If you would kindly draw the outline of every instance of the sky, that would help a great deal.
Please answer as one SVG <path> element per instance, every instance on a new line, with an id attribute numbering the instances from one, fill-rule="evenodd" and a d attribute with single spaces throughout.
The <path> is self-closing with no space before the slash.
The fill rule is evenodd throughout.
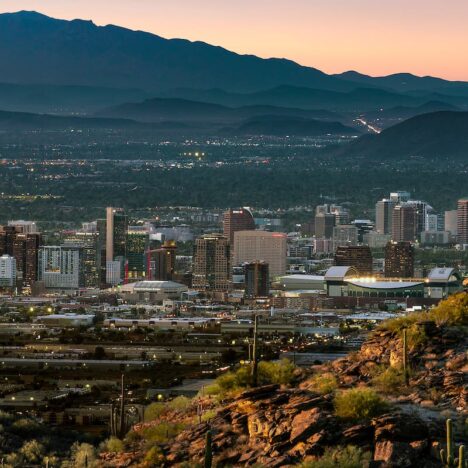
<path id="1" fill-rule="evenodd" d="M 98 25 L 115 24 L 134 29 L 144 30 L 168 38 L 183 38 L 208 42 L 242 54 L 249 53 L 264 57 L 282 57 L 294 60 L 301 64 L 318 68 L 328 73 L 339 73 L 350 69 L 376 76 L 400 72 L 409 72 L 419 75 L 430 75 L 455 80 L 468 80 L 468 0 L 206 0 L 0 0 L 0 13 L 22 10 L 35 10 L 53 17 L 68 19 L 91 19 Z"/>

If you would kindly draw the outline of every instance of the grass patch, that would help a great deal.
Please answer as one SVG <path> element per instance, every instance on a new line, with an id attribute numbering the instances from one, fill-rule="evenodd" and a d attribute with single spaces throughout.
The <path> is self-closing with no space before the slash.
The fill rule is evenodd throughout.
<path id="1" fill-rule="evenodd" d="M 369 388 L 355 388 L 337 393 L 334 400 L 335 412 L 336 416 L 343 420 L 355 421 L 368 420 L 385 412 L 389 406 L 375 391 Z"/>

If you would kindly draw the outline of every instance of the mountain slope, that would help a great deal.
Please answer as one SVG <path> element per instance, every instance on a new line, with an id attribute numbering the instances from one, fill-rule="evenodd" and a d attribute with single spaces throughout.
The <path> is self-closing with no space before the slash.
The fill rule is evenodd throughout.
<path id="1" fill-rule="evenodd" d="M 61 116 L 18 112 L 0 111 L 0 130 L 12 132 L 17 131 L 42 130 L 49 131 L 61 131 L 71 129 L 127 129 L 131 130 L 140 129 L 150 130 L 167 129 L 174 128 L 176 129 L 184 127 L 182 123 L 170 122 L 162 122 L 158 124 L 148 124 L 127 119 L 95 118 Z"/>
<path id="2" fill-rule="evenodd" d="M 468 112 L 459 112 L 444 111 L 420 115 L 393 126 L 376 135 L 366 135 L 351 143 L 333 151 L 336 155 L 354 157 L 358 156 L 378 159 L 387 158 L 405 158 L 415 156 L 431 158 L 458 158 L 468 160 Z"/>
<path id="3" fill-rule="evenodd" d="M 89 21 L 78 20 L 68 21 L 54 19 L 35 12 L 24 12 L 0 14 L 0 75 L 3 82 L 22 83 L 36 83 L 97 86 L 134 87 L 152 91 L 177 87 L 211 88 L 216 87 L 233 90 L 257 90 L 284 84 L 315 87 L 326 89 L 345 90 L 353 89 L 355 85 L 326 74 L 314 68 L 303 67 L 294 62 L 283 59 L 263 59 L 250 55 L 241 55 L 205 43 L 176 39 L 168 40 L 152 34 L 111 25 L 99 27 Z"/>
<path id="4" fill-rule="evenodd" d="M 277 136 L 281 137 L 288 136 L 310 136 L 337 135 L 356 135 L 361 133 L 357 130 L 346 126 L 338 122 L 327 122 L 310 119 L 306 119 L 293 117 L 263 116 L 248 120 L 229 133 L 239 135 L 254 135 Z"/>
<path id="5" fill-rule="evenodd" d="M 264 105 L 238 107 L 234 108 L 223 105 L 177 98 L 155 98 L 140 102 L 123 104 L 98 111 L 95 115 L 101 117 L 124 118 L 147 122 L 155 122 L 168 120 L 183 121 L 187 122 L 194 121 L 225 122 L 232 122 L 263 115 L 289 116 L 330 120 L 339 120 L 343 117 L 338 114 L 324 110 L 308 110 L 296 108 L 280 107 Z"/>

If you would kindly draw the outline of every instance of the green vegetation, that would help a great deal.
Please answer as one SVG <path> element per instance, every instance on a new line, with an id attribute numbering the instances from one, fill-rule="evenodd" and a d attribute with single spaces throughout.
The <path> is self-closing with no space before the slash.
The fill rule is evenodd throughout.
<path id="1" fill-rule="evenodd" d="M 187 409 L 191 404 L 191 399 L 184 396 L 179 396 L 171 400 L 167 403 L 167 408 L 170 410 L 183 411 Z"/>
<path id="2" fill-rule="evenodd" d="M 141 432 L 141 437 L 146 440 L 149 446 L 166 442 L 176 436 L 185 429 L 186 425 L 185 424 L 176 422 L 174 423 L 164 421 L 149 427 L 145 427 Z"/>
<path id="3" fill-rule="evenodd" d="M 234 394 L 252 385 L 252 378 L 250 366 L 242 366 L 233 372 L 228 372 L 218 377 L 212 385 L 206 387 L 203 393 L 206 395 L 216 395 L 223 397 L 229 394 Z M 275 384 L 280 384 L 287 385 L 291 383 L 293 379 L 293 375 L 295 367 L 289 360 L 284 359 L 279 362 L 273 362 L 261 361 L 258 365 L 258 385 Z"/>
<path id="4" fill-rule="evenodd" d="M 391 394 L 401 390 L 401 387 L 405 382 L 404 374 L 400 368 L 392 367 L 385 367 L 383 368 L 379 368 L 379 372 L 374 375 L 371 381 L 373 386 L 377 388 L 380 392 Z"/>
<path id="5" fill-rule="evenodd" d="M 449 326 L 468 326 L 468 294 L 463 292 L 452 296 L 440 302 L 436 307 L 425 312 L 419 312 L 410 314 L 385 321 L 379 328 L 381 330 L 387 330 L 395 333 L 399 333 L 405 328 L 409 330 L 408 340 L 411 344 L 411 329 L 416 336 L 417 334 L 416 329 L 419 328 L 416 324 L 426 321 L 433 321 L 440 326 L 444 325 Z M 413 340 L 418 339 L 414 335 Z"/>
<path id="6" fill-rule="evenodd" d="M 463 445 L 459 446 L 458 454 L 458 458 L 455 458 L 454 454 L 455 450 L 453 439 L 453 425 L 451 419 L 446 419 L 446 449 L 440 449 L 440 458 L 442 462 L 446 468 L 466 468 L 465 459 L 465 448 Z"/>
<path id="7" fill-rule="evenodd" d="M 370 458 L 369 454 L 354 446 L 348 446 L 344 447 L 328 448 L 320 459 L 316 461 L 308 462 L 299 465 L 300 468 L 361 468 L 366 465 Z"/>
<path id="8" fill-rule="evenodd" d="M 204 467 L 205 468 L 211 468 L 212 466 L 212 441 L 211 432 L 209 429 L 206 434 L 205 448 Z"/>
<path id="9" fill-rule="evenodd" d="M 369 388 L 355 388 L 343 391 L 336 394 L 334 401 L 336 416 L 342 419 L 353 421 L 368 420 L 376 416 L 385 412 L 388 408 L 388 404 L 373 390 Z"/>
<path id="10" fill-rule="evenodd" d="M 111 436 L 111 437 L 102 443 L 100 447 L 100 451 L 102 452 L 119 453 L 124 451 L 124 443 L 119 439 L 113 436 Z"/>
<path id="11" fill-rule="evenodd" d="M 335 376 L 331 373 L 327 373 L 323 374 L 316 374 L 309 380 L 310 388 L 314 391 L 320 394 L 326 394 L 334 392 L 338 387 L 338 382 Z"/>

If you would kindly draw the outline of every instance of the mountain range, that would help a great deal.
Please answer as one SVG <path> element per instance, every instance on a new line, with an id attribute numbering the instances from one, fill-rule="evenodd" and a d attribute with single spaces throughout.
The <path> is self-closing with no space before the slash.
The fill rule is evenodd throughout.
<path id="1" fill-rule="evenodd" d="M 201 42 L 192 42 L 181 39 L 166 39 L 151 33 L 131 30 L 113 25 L 97 26 L 91 21 L 78 20 L 68 21 L 51 18 L 36 12 L 21 11 L 14 13 L 0 14 L 0 75 L 4 83 L 27 84 L 68 85 L 119 88 L 137 88 L 150 93 L 181 87 L 200 89 L 220 88 L 225 90 L 239 92 L 253 92 L 284 85 L 343 92 L 363 88 L 378 88 L 396 92 L 417 91 L 468 96 L 468 84 L 464 82 L 453 82 L 437 78 L 400 74 L 376 78 L 354 72 L 348 72 L 338 75 L 330 75 L 311 67 L 302 66 L 290 60 L 276 58 L 264 59 L 251 55 L 242 55 Z"/>

